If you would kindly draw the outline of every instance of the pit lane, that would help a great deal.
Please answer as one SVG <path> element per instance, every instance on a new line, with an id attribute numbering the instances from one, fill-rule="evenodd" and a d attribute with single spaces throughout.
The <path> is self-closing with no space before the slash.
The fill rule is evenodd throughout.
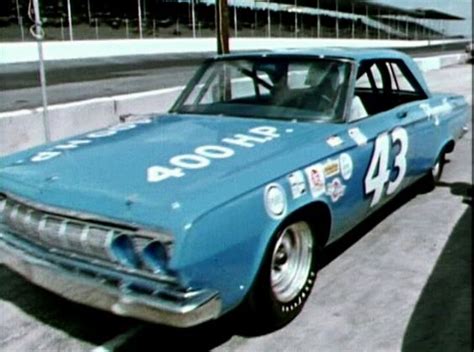
<path id="1" fill-rule="evenodd" d="M 432 192 L 425 194 L 407 191 L 327 251 L 322 259 L 323 265 L 314 289 L 302 313 L 289 325 L 275 332 L 261 336 L 250 336 L 244 331 L 242 322 L 226 319 L 185 330 L 168 328 L 119 317 L 69 302 L 30 284 L 3 266 L 0 266 L 0 350 L 9 351 L 43 350 L 48 351 L 101 351 L 110 350 L 129 351 L 150 348 L 158 350 L 177 350 L 188 348 L 195 350 L 240 351 L 423 351 L 470 350 L 471 284 L 471 201 L 466 197 L 468 189 L 472 189 L 472 135 L 470 131 L 458 144 L 456 150 L 450 155 L 441 184 Z M 472 106 L 472 65 L 458 65 L 441 70 L 428 72 L 426 76 L 432 90 L 463 94 Z"/>

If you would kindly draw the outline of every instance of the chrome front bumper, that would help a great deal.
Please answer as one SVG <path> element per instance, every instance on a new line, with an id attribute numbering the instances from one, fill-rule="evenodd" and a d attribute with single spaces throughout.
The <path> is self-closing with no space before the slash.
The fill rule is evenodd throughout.
<path id="1" fill-rule="evenodd" d="M 218 317 L 221 312 L 221 302 L 217 292 L 208 290 L 189 291 L 176 293 L 168 292 L 169 298 L 164 295 L 158 296 L 132 291 L 125 284 L 115 285 L 108 284 L 106 279 L 83 274 L 79 271 L 71 271 L 57 264 L 36 256 L 27 248 L 21 248 L 14 240 L 14 235 L 0 231 L 0 262 L 32 282 L 69 300 L 111 312 L 121 316 L 126 316 L 176 327 L 190 327 Z"/>

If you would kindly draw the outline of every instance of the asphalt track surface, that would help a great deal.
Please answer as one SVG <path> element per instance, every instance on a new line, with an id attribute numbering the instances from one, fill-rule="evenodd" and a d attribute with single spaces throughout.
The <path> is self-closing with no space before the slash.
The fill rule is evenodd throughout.
<path id="1" fill-rule="evenodd" d="M 198 64 L 206 58 L 214 55 L 210 53 L 200 53 L 198 54 L 179 54 L 173 55 L 116 57 L 82 60 L 49 61 L 45 63 L 47 86 L 48 104 L 55 104 L 88 99 L 153 90 L 185 85 L 195 71 Z M 21 63 L 0 65 L 0 112 L 40 107 L 42 103 L 37 63 Z M 416 57 L 439 55 L 459 51 L 464 49 L 465 44 L 451 44 L 417 48 L 401 49 Z"/>
<path id="2" fill-rule="evenodd" d="M 406 352 L 431 351 L 471 351 L 472 241 L 472 131 L 458 143 L 454 152 L 450 155 L 440 184 L 433 192 L 419 194 L 416 188 L 407 190 L 360 226 L 325 251 L 321 260 L 322 266 L 313 291 L 301 314 L 286 327 L 268 334 L 253 336 L 244 331 L 245 323 L 230 317 L 189 329 L 174 329 L 120 317 L 70 302 L 29 283 L 0 264 L 0 351 L 132 351 L 148 349 L 163 351 L 173 350 L 214 351 L 342 351 L 402 351 Z M 466 64 L 429 72 L 426 76 L 432 90 L 463 94 L 472 106 L 472 65 Z"/>

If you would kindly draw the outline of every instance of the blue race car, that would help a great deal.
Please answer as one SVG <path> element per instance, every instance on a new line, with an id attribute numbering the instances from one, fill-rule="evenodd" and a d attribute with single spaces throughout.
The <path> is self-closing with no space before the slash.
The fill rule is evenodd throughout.
<path id="1" fill-rule="evenodd" d="M 461 95 L 431 94 L 415 62 L 405 54 L 388 50 L 317 49 L 309 51 L 292 50 L 219 56 L 205 62 L 167 114 L 139 119 L 9 156 L 0 160 L 0 258 L 3 263 L 36 284 L 71 300 L 123 315 L 178 327 L 188 327 L 217 318 L 238 307 L 249 313 L 263 325 L 275 328 L 286 324 L 300 312 L 316 280 L 319 254 L 324 247 L 342 236 L 409 185 L 419 180 L 431 186 L 440 178 L 446 153 L 452 152 L 456 142 L 466 130 L 468 106 Z"/>

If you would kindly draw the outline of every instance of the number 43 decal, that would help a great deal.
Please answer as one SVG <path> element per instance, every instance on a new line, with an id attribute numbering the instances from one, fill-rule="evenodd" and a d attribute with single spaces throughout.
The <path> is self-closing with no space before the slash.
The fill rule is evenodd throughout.
<path id="1" fill-rule="evenodd" d="M 401 183 L 406 173 L 407 167 L 406 155 L 408 150 L 408 134 L 404 128 L 396 128 L 390 133 L 391 141 L 388 133 L 383 133 L 378 136 L 375 141 L 374 151 L 367 174 L 365 178 L 365 191 L 366 195 L 373 193 L 371 207 L 375 206 L 381 199 L 384 191 L 385 185 L 388 181 L 388 186 L 386 192 L 387 195 L 394 193 Z M 390 180 L 391 171 L 389 165 L 390 148 L 397 143 L 401 146 L 395 158 L 393 167 L 398 170 L 397 176 L 394 180 Z"/>

